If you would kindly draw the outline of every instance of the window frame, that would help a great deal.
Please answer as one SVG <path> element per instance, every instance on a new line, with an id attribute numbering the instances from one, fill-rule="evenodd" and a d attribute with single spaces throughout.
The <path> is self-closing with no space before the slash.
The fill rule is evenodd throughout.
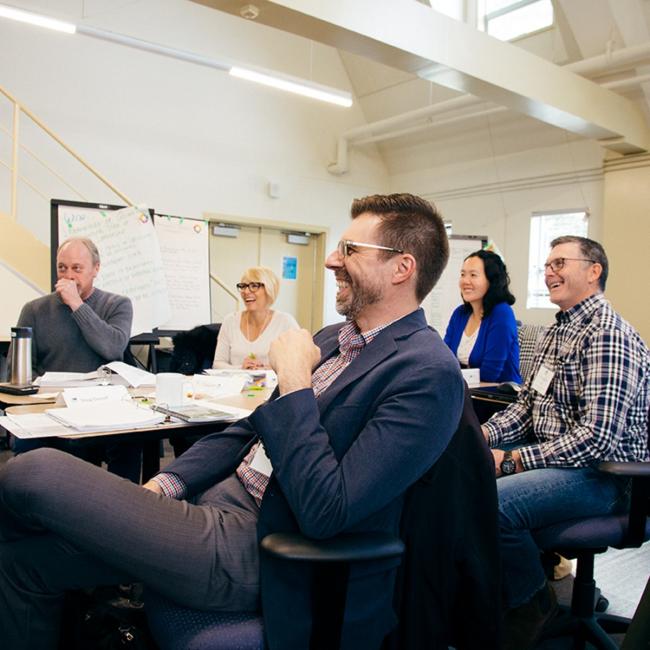
<path id="1" fill-rule="evenodd" d="M 490 36 L 488 25 L 490 20 L 501 17 L 525 7 L 535 4 L 544 0 L 519 0 L 507 6 L 490 12 L 486 12 L 482 15 L 481 23 L 483 31 Z M 553 19 L 550 25 L 543 26 L 528 32 L 523 32 L 503 42 L 511 42 L 547 31 L 551 29 L 555 26 L 556 17 L 555 12 L 555 8 L 552 0 L 549 0 L 553 14 Z"/>
<path id="2" fill-rule="evenodd" d="M 577 232 L 578 228 L 576 227 L 562 233 L 564 235 L 589 236 L 589 225 L 590 212 L 588 208 L 581 208 L 573 208 L 533 211 L 530 216 L 529 227 L 529 251 L 527 269 L 526 294 L 526 309 L 552 309 L 557 310 L 557 306 L 548 300 L 548 291 L 543 289 L 545 272 L 544 265 L 547 255 L 541 255 L 542 246 L 547 238 L 549 245 L 551 240 L 560 235 L 556 233 L 549 237 L 538 237 L 536 259 L 533 259 L 533 249 L 534 219 L 582 214 L 581 220 L 584 224 L 584 232 Z M 542 230 L 542 223 L 540 223 L 540 233 Z M 548 252 L 548 248 L 544 249 Z"/>

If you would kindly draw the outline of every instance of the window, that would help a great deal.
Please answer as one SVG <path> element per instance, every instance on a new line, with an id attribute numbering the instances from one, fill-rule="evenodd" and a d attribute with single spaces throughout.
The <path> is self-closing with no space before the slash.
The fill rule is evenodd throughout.
<path id="1" fill-rule="evenodd" d="M 484 0 L 483 29 L 492 36 L 505 41 L 552 26 L 554 18 L 552 0 Z"/>
<path id="2" fill-rule="evenodd" d="M 428 4 L 435 10 L 459 21 L 463 19 L 463 3 L 458 0 L 428 0 Z"/>
<path id="3" fill-rule="evenodd" d="M 550 302 L 549 295 L 544 279 L 544 265 L 550 249 L 550 243 L 554 238 L 565 235 L 574 235 L 586 237 L 588 230 L 588 211 L 575 209 L 532 214 L 530 228 L 528 286 L 526 308 L 544 308 L 557 309 L 557 306 Z"/>

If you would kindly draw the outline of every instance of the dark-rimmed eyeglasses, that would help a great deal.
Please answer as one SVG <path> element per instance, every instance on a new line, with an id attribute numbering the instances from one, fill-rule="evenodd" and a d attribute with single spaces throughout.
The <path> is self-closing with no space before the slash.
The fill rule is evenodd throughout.
<path id="1" fill-rule="evenodd" d="M 589 262 L 593 264 L 597 262 L 595 260 L 583 258 L 579 258 L 559 257 L 544 264 L 544 270 L 546 271 L 550 268 L 553 273 L 557 272 L 564 268 L 566 261 L 582 261 Z"/>
<path id="2" fill-rule="evenodd" d="M 340 240 L 337 246 L 338 253 L 343 257 L 347 257 L 354 252 L 356 248 L 368 248 L 392 252 L 398 254 L 402 254 L 404 251 L 400 249 L 375 244 L 359 242 L 348 240 Z"/>
<path id="3" fill-rule="evenodd" d="M 254 293 L 258 291 L 259 289 L 264 287 L 264 283 L 257 282 L 241 283 L 241 282 L 236 284 L 236 288 L 240 291 L 248 290 Z"/>

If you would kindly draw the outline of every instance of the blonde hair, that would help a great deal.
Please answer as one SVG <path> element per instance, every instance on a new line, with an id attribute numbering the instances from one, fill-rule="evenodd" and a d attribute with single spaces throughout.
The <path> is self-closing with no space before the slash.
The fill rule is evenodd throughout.
<path id="1" fill-rule="evenodd" d="M 264 285 L 264 289 L 271 305 L 275 301 L 279 292 L 279 280 L 275 273 L 268 267 L 257 266 L 248 268 L 242 275 L 241 280 L 243 282 L 259 282 Z"/>

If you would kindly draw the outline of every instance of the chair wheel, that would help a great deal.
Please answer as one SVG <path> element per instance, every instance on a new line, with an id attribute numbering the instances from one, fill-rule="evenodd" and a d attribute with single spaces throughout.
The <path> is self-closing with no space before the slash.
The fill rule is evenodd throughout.
<path id="1" fill-rule="evenodd" d="M 604 613 L 607 609 L 609 605 L 609 600 L 603 596 L 600 596 L 597 601 L 595 607 L 595 611 L 599 613 Z"/>

